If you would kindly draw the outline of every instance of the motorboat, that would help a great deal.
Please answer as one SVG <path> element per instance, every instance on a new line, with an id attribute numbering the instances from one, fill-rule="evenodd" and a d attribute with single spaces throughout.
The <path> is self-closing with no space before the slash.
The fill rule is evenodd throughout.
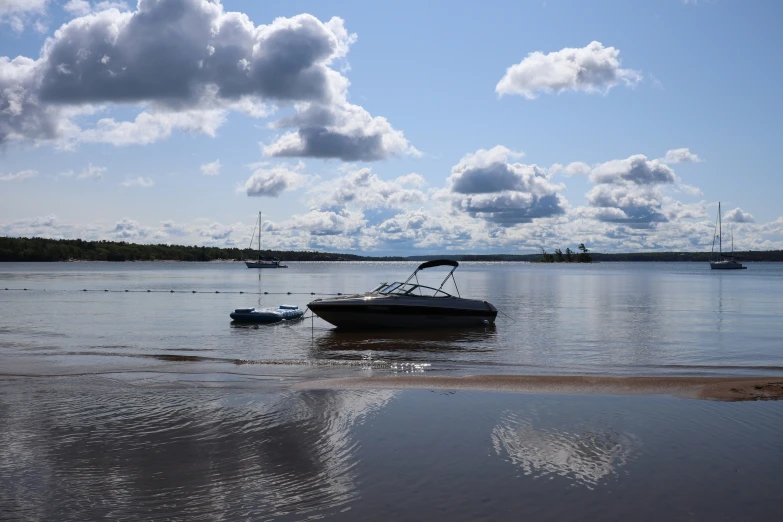
<path id="1" fill-rule="evenodd" d="M 717 234 L 714 234 L 713 239 L 713 255 L 715 254 L 714 249 L 716 237 L 718 241 L 719 250 L 717 259 L 710 260 L 710 268 L 712 269 L 727 270 L 746 269 L 748 268 L 738 261 L 736 259 L 734 255 L 733 231 L 731 235 L 731 254 L 726 254 L 722 252 L 722 230 L 721 209 L 721 205 L 719 201 L 718 216 L 716 230 Z"/>
<path id="2" fill-rule="evenodd" d="M 452 260 L 434 260 L 420 264 L 405 282 L 382 283 L 367 293 L 317 299 L 308 304 L 308 308 L 319 317 L 337 327 L 344 329 L 392 328 L 468 327 L 487 326 L 494 324 L 498 311 L 492 304 L 482 300 L 461 298 L 453 274 L 460 263 Z M 419 284 L 418 273 L 423 270 L 447 265 L 451 269 L 438 288 L 431 287 Z M 442 289 L 450 277 L 453 281 L 457 296 L 448 293 Z"/>
<path id="3" fill-rule="evenodd" d="M 280 305 L 277 309 L 269 308 L 247 308 L 235 309 L 230 315 L 231 319 L 238 322 L 257 323 L 272 323 L 300 318 L 306 313 L 296 305 Z"/>
<path id="4" fill-rule="evenodd" d="M 258 231 L 257 237 L 258 241 L 258 260 L 246 260 L 245 263 L 248 268 L 287 268 L 287 265 L 281 264 L 280 259 L 263 257 L 262 258 L 261 242 L 262 212 L 259 212 L 257 229 Z M 250 246 L 252 247 L 253 239 L 256 237 L 255 230 L 251 238 Z"/>

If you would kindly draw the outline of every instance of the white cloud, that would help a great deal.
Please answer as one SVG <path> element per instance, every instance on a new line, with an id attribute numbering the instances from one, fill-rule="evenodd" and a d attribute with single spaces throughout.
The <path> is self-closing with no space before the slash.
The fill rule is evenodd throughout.
<path id="1" fill-rule="evenodd" d="M 592 169 L 589 179 L 594 183 L 613 183 L 617 184 L 630 183 L 641 185 L 646 185 L 666 183 L 673 183 L 677 180 L 674 171 L 668 166 L 659 160 L 648 160 L 646 156 L 638 154 L 625 159 L 614 160 L 601 164 Z"/>
<path id="2" fill-rule="evenodd" d="M 93 128 L 85 130 L 78 130 L 64 140 L 64 147 L 69 148 L 78 142 L 85 143 L 106 143 L 118 146 L 149 144 L 169 137 L 174 129 L 178 129 L 191 132 L 200 132 L 214 137 L 219 127 L 225 122 L 227 111 L 215 109 L 189 110 L 177 112 L 140 112 L 133 121 L 117 121 L 112 118 L 101 118 Z"/>
<path id="3" fill-rule="evenodd" d="M 141 225 L 138 221 L 127 218 L 125 218 L 115 224 L 112 232 L 114 239 L 128 241 L 138 241 L 152 236 L 154 232 L 152 228 Z"/>
<path id="4" fill-rule="evenodd" d="M 87 167 L 80 172 L 75 178 L 81 180 L 86 179 L 102 179 L 104 175 L 107 171 L 106 167 L 95 166 L 90 162 Z"/>
<path id="5" fill-rule="evenodd" d="M 237 187 L 237 192 L 244 193 L 249 196 L 256 196 L 277 197 L 284 191 L 297 189 L 305 183 L 306 178 L 301 172 L 304 168 L 304 164 L 300 162 L 298 165 L 281 164 L 270 167 L 264 166 L 257 168 L 244 184 Z"/>
<path id="6" fill-rule="evenodd" d="M 401 131 L 394 130 L 384 117 L 372 117 L 363 107 L 341 101 L 329 107 L 316 104 L 306 104 L 297 107 L 297 115 L 280 120 L 274 125 L 279 128 L 298 127 L 297 132 L 287 132 L 275 142 L 263 148 L 265 156 L 294 157 L 338 158 L 344 161 L 375 161 L 401 154 L 420 155 L 419 151 L 411 146 Z"/>
<path id="7" fill-rule="evenodd" d="M 34 170 L 23 170 L 15 173 L 4 174 L 0 174 L 0 181 L 20 181 L 34 177 L 38 176 L 38 172 Z"/>
<path id="8" fill-rule="evenodd" d="M 567 48 L 546 54 L 537 51 L 529 54 L 519 63 L 508 68 L 505 75 L 496 86 L 496 91 L 499 95 L 514 94 L 521 95 L 528 99 L 535 99 L 539 93 L 560 93 L 566 91 L 581 91 L 591 93 L 597 92 L 606 93 L 620 82 L 633 87 L 641 80 L 642 76 L 638 71 L 621 68 L 619 56 L 620 51 L 613 47 L 605 47 L 600 42 L 594 41 L 583 48 Z"/>
<path id="9" fill-rule="evenodd" d="M 744 212 L 741 208 L 736 208 L 724 214 L 723 221 L 731 223 L 755 223 L 755 219 L 750 213 Z"/>
<path id="10" fill-rule="evenodd" d="M 313 210 L 278 222 L 264 220 L 263 248 L 288 249 L 318 249 L 342 252 L 352 251 L 397 254 L 462 252 L 477 253 L 503 252 L 534 253 L 544 248 L 551 252 L 555 248 L 575 247 L 582 241 L 595 252 L 655 250 L 709 251 L 714 229 L 713 215 L 708 217 L 706 202 L 682 203 L 663 195 L 661 212 L 667 218 L 649 227 L 638 227 L 622 209 L 586 207 L 571 208 L 563 215 L 547 219 L 545 227 L 526 224 L 508 227 L 472 217 L 449 206 L 433 205 L 426 209 L 400 210 L 374 224 L 359 210 L 342 209 L 338 212 Z M 0 222 L 0 235 L 12 236 L 121 240 L 143 243 L 171 242 L 176 244 L 233 247 L 247 247 L 253 228 L 253 216 L 247 216 L 247 223 L 224 224 L 207 218 L 200 218 L 187 222 L 166 221 L 154 223 L 128 218 L 109 224 L 98 221 L 90 223 L 72 223 L 51 215 Z M 763 224 L 748 222 L 734 224 L 735 250 L 783 249 L 783 217 Z"/>
<path id="11" fill-rule="evenodd" d="M 556 163 L 551 166 L 549 170 L 550 173 L 555 174 L 561 173 L 566 176 L 571 176 L 589 174 L 592 169 L 589 165 L 583 162 L 573 162 L 566 165 Z"/>
<path id="12" fill-rule="evenodd" d="M 212 162 L 203 164 L 200 166 L 201 174 L 207 176 L 215 176 L 219 175 L 221 167 L 221 163 L 219 159 Z"/>
<path id="13" fill-rule="evenodd" d="M 306 214 L 294 215 L 289 221 L 289 226 L 295 230 L 303 230 L 312 235 L 319 236 L 344 235 L 348 236 L 358 234 L 362 229 L 366 223 L 361 212 L 353 212 L 348 210 L 344 210 L 340 212 L 312 210 Z"/>
<path id="14" fill-rule="evenodd" d="M 15 32 L 20 33 L 25 30 L 25 24 L 31 21 L 35 24 L 40 22 L 34 18 L 45 14 L 47 1 L 49 0 L 0 0 L 0 24 L 8 24 Z"/>
<path id="15" fill-rule="evenodd" d="M 394 129 L 384 117 L 372 117 L 364 108 L 347 102 L 348 79 L 331 67 L 345 57 L 357 36 L 346 31 L 343 20 L 336 17 L 324 22 L 308 14 L 276 19 L 267 25 L 254 25 L 244 13 L 225 11 L 220 3 L 197 0 L 139 1 L 136 11 L 123 12 L 123 4 L 102 2 L 94 4 L 72 0 L 66 7 L 79 16 L 61 26 L 45 44 L 38 59 L 0 57 L 0 143 L 11 140 L 64 140 L 67 148 L 83 142 L 119 145 L 146 144 L 168 137 L 175 128 L 214 135 L 230 111 L 238 111 L 254 117 L 267 117 L 275 105 L 294 106 L 297 115 L 278 121 L 277 128 L 295 128 L 265 149 L 267 156 L 337 158 L 349 161 L 372 161 L 398 154 L 418 154 L 400 131 Z M 132 105 L 142 109 L 133 121 L 118 121 L 110 117 L 99 120 L 94 127 L 83 129 L 74 123 L 72 111 L 97 106 Z"/>
<path id="16" fill-rule="evenodd" d="M 80 17 L 94 12 L 98 12 L 112 9 L 116 9 L 122 11 L 128 10 L 128 7 L 126 3 L 122 1 L 111 1 L 105 0 L 91 3 L 86 0 L 69 0 L 63 7 L 64 10 L 74 16 Z"/>
<path id="17" fill-rule="evenodd" d="M 385 181 L 375 174 L 368 167 L 349 172 L 344 176 L 326 181 L 312 188 L 309 203 L 313 209 L 323 211 L 340 211 L 348 206 L 361 210 L 385 208 L 404 208 L 410 205 L 423 204 L 427 199 L 425 194 L 417 188 L 425 184 L 425 180 L 419 175 L 414 173 L 398 177 L 390 181 Z"/>
<path id="18" fill-rule="evenodd" d="M 689 148 L 679 148 L 677 149 L 672 149 L 667 152 L 662 162 L 672 164 L 690 162 L 697 163 L 703 160 L 697 155 L 690 152 Z"/>
<path id="19" fill-rule="evenodd" d="M 121 183 L 122 186 L 127 187 L 139 187 L 146 188 L 154 186 L 154 181 L 148 177 L 138 177 L 131 179 L 127 179 Z"/>
<path id="20" fill-rule="evenodd" d="M 80 16 L 86 15 L 92 11 L 92 7 L 88 1 L 84 0 L 69 0 L 63 7 L 63 9 L 73 15 Z"/>
<path id="21" fill-rule="evenodd" d="M 508 162 L 509 158 L 521 155 L 499 145 L 489 150 L 481 149 L 462 158 L 460 162 L 452 168 L 448 181 L 452 195 L 454 207 L 469 214 L 498 224 L 507 225 L 530 222 L 535 219 L 557 216 L 565 213 L 567 202 L 559 192 L 564 189 L 565 185 L 552 183 L 545 169 L 537 166 Z"/>

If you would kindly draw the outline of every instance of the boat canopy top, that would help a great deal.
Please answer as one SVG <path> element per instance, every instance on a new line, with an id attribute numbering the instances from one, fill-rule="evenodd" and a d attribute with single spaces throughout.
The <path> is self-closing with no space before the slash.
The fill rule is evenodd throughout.
<path id="1" fill-rule="evenodd" d="M 444 259 L 438 260 L 432 260 L 421 264 L 415 271 L 418 271 L 429 268 L 440 266 L 451 266 L 455 268 L 459 266 L 459 264 L 457 261 Z"/>
<path id="2" fill-rule="evenodd" d="M 400 285 L 405 286 L 410 280 L 415 278 L 418 285 L 418 280 L 417 273 L 423 269 L 441 266 L 448 266 L 452 267 L 448 274 L 444 279 L 440 286 L 436 289 L 431 289 L 437 292 L 446 293 L 442 292 L 442 288 L 446 281 L 451 277 L 458 295 L 459 297 L 459 291 L 456 285 L 456 281 L 453 276 L 453 273 L 459 265 L 458 261 L 443 259 L 438 260 L 432 260 L 421 264 L 417 268 L 405 282 Z"/>

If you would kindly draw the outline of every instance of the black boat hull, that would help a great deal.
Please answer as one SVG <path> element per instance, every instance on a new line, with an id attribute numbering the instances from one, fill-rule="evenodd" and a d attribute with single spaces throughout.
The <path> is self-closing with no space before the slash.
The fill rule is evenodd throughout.
<path id="1" fill-rule="evenodd" d="M 483 309 L 449 308 L 434 306 L 409 306 L 353 304 L 330 304 L 313 302 L 308 305 L 311 311 L 324 320 L 341 329 L 415 328 L 444 328 L 475 327 L 486 326 L 494 324 L 497 314 L 497 310 L 486 302 Z"/>

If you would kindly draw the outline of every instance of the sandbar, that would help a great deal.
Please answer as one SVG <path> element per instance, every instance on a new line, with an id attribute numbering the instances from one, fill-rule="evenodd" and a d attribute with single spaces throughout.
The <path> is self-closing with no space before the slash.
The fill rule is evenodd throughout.
<path id="1" fill-rule="evenodd" d="M 295 389 L 426 389 L 496 391 L 523 393 L 550 394 L 650 395 L 670 395 L 687 398 L 723 401 L 751 401 L 783 399 L 783 377 L 707 377 L 583 376 L 508 375 L 438 376 L 416 375 L 396 375 L 314 380 L 297 383 Z"/>

